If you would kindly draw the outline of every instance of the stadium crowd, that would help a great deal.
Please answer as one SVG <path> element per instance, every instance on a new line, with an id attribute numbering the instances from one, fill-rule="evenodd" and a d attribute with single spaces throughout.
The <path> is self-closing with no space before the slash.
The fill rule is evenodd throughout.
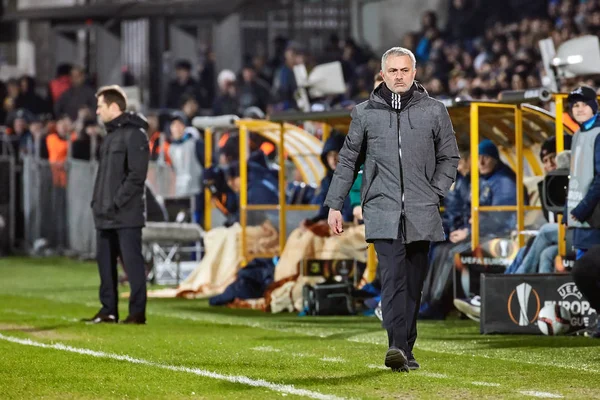
<path id="1" fill-rule="evenodd" d="M 297 108 L 293 67 L 304 63 L 308 68 L 328 61 L 340 61 L 347 89 L 344 95 L 312 100 L 323 108 L 349 108 L 368 97 L 380 67 L 379 56 L 350 39 L 341 39 L 333 34 L 322 54 L 312 53 L 300 43 L 282 38 L 276 39 L 276 54 L 269 61 L 263 55 L 246 56 L 241 71 L 223 70 L 216 73 L 210 60 L 198 71 L 193 71 L 189 61 L 181 60 L 176 63 L 176 75 L 170 84 L 162 112 L 147 112 L 151 159 L 163 159 L 174 168 L 177 177 L 176 190 L 178 195 L 195 195 L 199 211 L 203 205 L 202 186 L 207 185 L 211 189 L 218 207 L 227 217 L 228 227 L 238 220 L 239 162 L 237 135 L 232 131 L 219 143 L 220 151 L 214 161 L 219 167 L 204 170 L 203 132 L 192 126 L 192 119 L 204 110 L 213 115 L 235 114 L 242 117 L 262 118 L 275 111 Z M 545 75 L 538 47 L 538 41 L 551 36 L 556 46 L 579 35 L 600 33 L 600 0 L 513 1 L 506 5 L 463 0 L 452 0 L 450 4 L 446 26 L 440 26 L 436 13 L 430 10 L 422 15 L 420 30 L 399 38 L 399 44 L 413 51 L 417 59 L 417 78 L 432 96 L 438 98 L 456 98 L 495 99 L 501 91 L 542 87 Z M 19 159 L 19 154 L 35 154 L 56 164 L 64 163 L 68 156 L 85 160 L 96 159 L 103 132 L 95 116 L 95 90 L 82 67 L 62 65 L 57 69 L 56 77 L 41 90 L 32 76 L 22 76 L 0 84 L 0 120 L 6 127 L 0 138 L 2 149 Z M 432 318 L 443 317 L 447 311 L 441 303 L 451 282 L 450 272 L 455 253 L 469 243 L 470 198 L 468 153 L 464 153 L 459 179 L 446 201 L 445 226 L 449 241 L 435 248 L 431 255 L 433 267 L 427 284 L 421 316 Z M 480 144 L 480 186 L 488 197 L 480 199 L 481 205 L 516 205 L 515 173 L 501 162 L 498 150 L 492 142 L 485 141 Z M 248 204 L 277 204 L 277 171 L 269 169 L 269 159 L 274 156 L 275 146 L 251 134 Z M 288 202 L 321 204 L 336 165 L 342 142 L 335 133 L 324 146 L 322 158 L 328 172 L 319 188 L 301 189 L 289 181 Z M 552 254 L 541 255 L 545 247 L 531 243 L 519 255 L 508 272 L 551 272 L 557 243 L 551 242 Z M 484 224 L 490 235 L 508 235 L 515 224 L 513 215 L 498 213 Z M 557 168 L 555 139 L 550 139 L 542 148 L 540 155 L 547 172 Z M 356 210 L 358 203 L 349 198 L 344 206 L 344 216 L 348 223 L 360 222 L 361 216 Z M 582 81 L 563 80 L 561 91 L 567 92 L 580 83 L 597 88 L 600 81 L 592 79 Z M 322 208 L 314 217 L 303 222 L 301 228 L 306 229 L 326 220 L 327 210 Z M 261 294 L 274 277 L 265 278 L 264 272 L 259 272 Z M 555 233 L 556 225 L 546 214 L 547 230 Z M 257 265 L 272 268 L 272 260 L 259 259 Z M 200 211 L 195 217 L 196 222 L 203 223 Z M 377 279 L 372 285 L 374 292 L 378 291 Z M 227 295 L 228 300 L 241 296 Z M 228 302 L 219 297 L 218 304 Z"/>

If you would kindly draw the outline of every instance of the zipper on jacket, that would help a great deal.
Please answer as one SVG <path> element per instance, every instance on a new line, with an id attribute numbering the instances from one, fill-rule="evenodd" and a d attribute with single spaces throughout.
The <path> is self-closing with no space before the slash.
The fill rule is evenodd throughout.
<path id="1" fill-rule="evenodd" d="M 403 177 L 402 156 L 401 132 L 400 129 L 400 112 L 396 111 L 397 116 L 398 134 L 398 140 L 399 152 L 398 154 L 399 158 L 400 174 L 401 196 L 401 216 L 400 220 L 401 228 L 400 226 L 402 238 L 405 243 L 407 242 L 406 234 L 405 219 L 406 221 L 405 214 L 405 204 L 404 206 L 405 198 L 405 194 Z"/>

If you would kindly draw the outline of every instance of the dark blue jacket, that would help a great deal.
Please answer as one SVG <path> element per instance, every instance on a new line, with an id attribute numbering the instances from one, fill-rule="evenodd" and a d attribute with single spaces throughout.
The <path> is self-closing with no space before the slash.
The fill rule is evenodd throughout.
<path id="1" fill-rule="evenodd" d="M 492 173 L 485 175 L 480 175 L 479 187 L 480 193 L 479 200 L 480 206 L 514 206 L 517 204 L 516 181 L 516 175 L 508 166 L 500 162 Z M 516 212 L 484 212 L 479 213 L 479 227 L 481 236 L 494 236 L 496 237 L 506 235 L 516 228 Z M 528 204 L 528 197 L 526 192 L 525 197 L 525 204 Z"/>
<path id="2" fill-rule="evenodd" d="M 446 195 L 444 199 L 444 212 L 442 216 L 443 224 L 445 232 L 448 234 L 456 230 L 464 228 L 469 226 L 468 223 L 470 212 L 469 206 L 470 202 L 470 174 L 464 176 L 459 173 L 457 173 L 455 184 Z"/>
<path id="3" fill-rule="evenodd" d="M 327 220 L 329 211 L 329 207 L 324 204 L 333 176 L 334 172 L 329 166 L 327 160 L 327 154 L 331 151 L 340 151 L 343 146 L 345 138 L 346 137 L 341 134 L 336 133 L 331 135 L 324 145 L 321 155 L 321 159 L 327 170 L 327 174 L 322 180 L 319 187 L 316 191 L 311 203 L 314 204 L 320 205 L 320 209 L 316 216 L 310 219 L 310 222 L 315 223 L 322 220 Z M 347 196 L 343 204 L 342 210 L 341 210 L 344 221 L 348 222 L 353 220 L 352 210 L 349 197 Z"/>
<path id="4" fill-rule="evenodd" d="M 576 208 L 570 212 L 580 221 L 584 221 L 589 218 L 600 201 L 600 136 L 596 138 L 594 146 L 594 168 L 595 172 L 593 180 L 586 195 Z M 600 229 L 595 229 L 575 228 L 573 234 L 573 246 L 578 249 L 588 249 L 596 245 L 600 244 Z M 597 113 L 594 118 L 581 126 L 581 131 L 586 131 L 600 126 L 600 119 Z"/>

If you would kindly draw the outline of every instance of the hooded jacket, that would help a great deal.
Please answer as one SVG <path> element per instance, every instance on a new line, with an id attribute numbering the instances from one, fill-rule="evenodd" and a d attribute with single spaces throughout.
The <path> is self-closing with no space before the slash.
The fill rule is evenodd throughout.
<path id="1" fill-rule="evenodd" d="M 149 148 L 146 130 L 148 126 L 147 121 L 142 117 L 133 113 L 123 113 L 118 117 L 105 124 L 107 134 L 101 146 L 99 166 L 94 188 L 92 207 L 95 223 L 97 229 L 114 229 L 143 227 L 145 223 L 145 182 L 147 174 L 149 158 Z"/>
<path id="2" fill-rule="evenodd" d="M 364 154 L 364 168 L 361 195 L 367 241 L 382 239 L 401 239 L 406 243 L 417 241 L 441 241 L 445 239 L 439 208 L 439 204 L 454 181 L 459 158 L 459 153 L 449 114 L 442 103 L 430 97 L 422 86 L 415 82 L 416 88 L 408 104 L 400 111 L 392 109 L 380 95 L 381 85 L 372 92 L 369 100 L 358 105 L 352 110 L 352 121 L 324 204 L 336 210 L 340 210 L 354 181 Z"/>

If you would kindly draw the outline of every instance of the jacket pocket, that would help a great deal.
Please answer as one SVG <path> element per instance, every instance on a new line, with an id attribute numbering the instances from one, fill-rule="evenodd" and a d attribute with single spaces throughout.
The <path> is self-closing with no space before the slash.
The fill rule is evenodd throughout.
<path id="1" fill-rule="evenodd" d="M 366 183 L 365 189 L 363 193 L 361 193 L 361 209 L 368 202 L 379 195 L 379 194 L 370 193 L 372 187 L 375 180 L 378 175 L 378 166 L 375 162 L 373 169 L 373 172 L 368 180 L 365 181 Z"/>

